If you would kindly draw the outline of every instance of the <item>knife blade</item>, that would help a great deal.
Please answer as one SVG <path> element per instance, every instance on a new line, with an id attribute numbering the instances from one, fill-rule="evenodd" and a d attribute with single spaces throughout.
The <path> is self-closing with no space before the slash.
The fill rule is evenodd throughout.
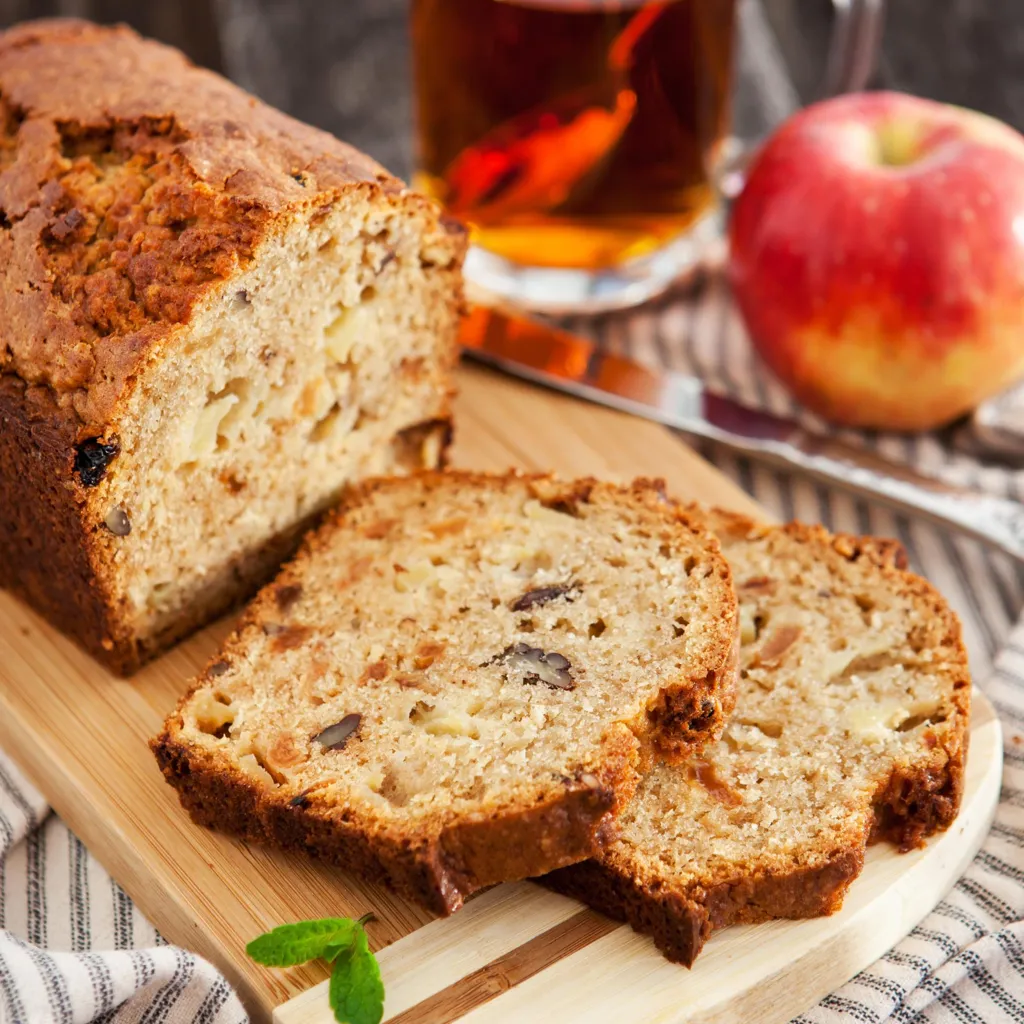
<path id="1" fill-rule="evenodd" d="M 743 454 L 772 462 L 975 537 L 1024 562 L 1024 506 L 1016 502 L 931 478 L 866 450 L 809 432 L 793 420 L 750 408 L 708 390 L 700 379 L 670 370 L 653 370 L 601 348 L 584 337 L 524 317 L 478 304 L 463 321 L 460 338 L 465 356 L 522 379 L 668 426 L 693 436 L 721 444 Z"/>

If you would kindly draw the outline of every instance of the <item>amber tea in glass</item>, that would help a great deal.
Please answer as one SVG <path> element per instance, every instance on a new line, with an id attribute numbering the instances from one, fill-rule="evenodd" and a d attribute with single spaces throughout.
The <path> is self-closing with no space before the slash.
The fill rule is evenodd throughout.
<path id="1" fill-rule="evenodd" d="M 412 0 L 412 21 L 419 160 L 416 184 L 472 225 L 474 242 L 491 269 L 499 266 L 510 280 L 546 269 L 583 272 L 593 280 L 615 280 L 615 271 L 640 265 L 692 230 L 717 206 L 712 171 L 728 131 L 735 0 L 677 0 L 655 3 L 596 0 Z"/>

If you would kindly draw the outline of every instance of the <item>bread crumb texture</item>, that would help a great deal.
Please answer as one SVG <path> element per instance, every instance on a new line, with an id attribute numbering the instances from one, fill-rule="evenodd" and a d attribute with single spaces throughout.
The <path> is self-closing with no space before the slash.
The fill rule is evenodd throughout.
<path id="1" fill-rule="evenodd" d="M 714 540 L 643 481 L 625 489 L 590 481 L 567 484 L 547 478 L 446 473 L 375 482 L 360 488 L 339 514 L 310 538 L 297 558 L 250 608 L 242 625 L 169 721 L 154 746 L 166 774 L 198 821 L 308 850 L 387 881 L 438 910 L 454 910 L 473 889 L 582 859 L 598 849 L 656 752 L 678 757 L 705 746 L 719 732 L 734 689 L 736 610 L 727 568 Z"/>
<path id="2" fill-rule="evenodd" d="M 193 66 L 180 53 L 121 28 L 58 20 L 28 23 L 0 34 L 0 415 L 12 428 L 4 476 L 38 492 L 34 504 L 54 508 L 29 531 L 2 490 L 7 581 L 66 628 L 88 621 L 92 647 L 128 668 L 225 607 L 288 552 L 302 525 L 332 502 L 351 479 L 401 468 L 392 449 L 401 433 L 448 416 L 465 238 L 434 206 L 358 151 L 259 102 L 219 76 Z M 26 475 L 18 452 L 28 447 L 41 452 L 35 475 Z M 74 565 L 58 563 L 62 546 L 77 544 L 85 553 Z M 436 465 L 437 441 L 413 466 Z M 73 575 L 63 593 L 46 580 Z"/>
<path id="3" fill-rule="evenodd" d="M 740 685 L 735 711 L 718 742 L 684 767 L 661 766 L 646 777 L 620 819 L 621 835 L 597 860 L 549 875 L 549 883 L 651 934 L 668 957 L 690 965 L 713 929 L 733 923 L 825 914 L 838 909 L 871 841 L 886 839 L 908 849 L 952 822 L 961 800 L 971 685 L 957 619 L 931 585 L 899 568 L 901 549 L 892 543 L 827 534 L 823 529 L 798 525 L 764 528 L 736 515 L 705 513 L 732 568 L 739 598 L 742 637 Z"/>

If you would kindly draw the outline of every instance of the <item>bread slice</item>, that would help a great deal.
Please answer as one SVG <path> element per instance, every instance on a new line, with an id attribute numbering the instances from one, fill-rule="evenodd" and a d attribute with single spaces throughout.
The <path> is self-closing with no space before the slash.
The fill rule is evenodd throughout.
<path id="1" fill-rule="evenodd" d="M 817 916 L 835 911 L 861 868 L 867 844 L 882 838 L 908 849 L 953 820 L 961 800 L 971 685 L 957 619 L 931 585 L 901 569 L 902 551 L 896 543 L 830 535 L 820 527 L 764 527 L 742 518 L 718 512 L 706 515 L 732 567 L 741 604 L 741 678 L 735 712 L 719 741 L 687 766 L 658 768 L 645 778 L 620 821 L 622 834 L 597 859 L 547 875 L 546 883 L 650 934 L 668 958 L 690 966 L 712 931 L 732 923 Z"/>
<path id="2" fill-rule="evenodd" d="M 0 526 L 0 585 L 13 589 L 112 668 L 125 673 L 252 591 L 294 550 L 303 529 L 355 478 L 437 463 L 452 390 L 465 232 L 366 155 L 259 102 L 219 76 L 191 65 L 182 54 L 120 28 L 63 20 L 28 23 L 0 33 Z M 407 452 L 407 433 L 430 421 L 436 425 L 424 448 Z"/>
<path id="3" fill-rule="evenodd" d="M 738 640 L 736 606 L 729 573 L 716 541 L 643 480 L 626 489 L 592 481 L 561 483 L 552 478 L 452 473 L 375 481 L 358 489 L 251 606 L 239 627 L 169 719 L 153 750 L 196 822 L 308 852 L 390 884 L 440 913 L 456 910 L 468 893 L 491 883 L 525 877 L 592 856 L 610 835 L 613 817 L 632 795 L 641 771 L 657 754 L 679 759 L 716 737 L 732 700 Z"/>

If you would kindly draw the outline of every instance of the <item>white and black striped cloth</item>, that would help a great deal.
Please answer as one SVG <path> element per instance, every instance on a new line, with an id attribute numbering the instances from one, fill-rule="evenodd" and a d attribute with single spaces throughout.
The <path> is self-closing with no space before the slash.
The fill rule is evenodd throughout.
<path id="1" fill-rule="evenodd" d="M 894 951 L 800 1018 L 801 1024 L 874 1024 L 878 1022 L 1024 1022 L 1024 623 L 1018 624 L 1024 605 L 1024 568 L 974 543 L 710 446 L 702 452 L 778 517 L 820 521 L 837 530 L 895 536 L 904 543 L 916 568 L 934 581 L 961 613 L 975 677 L 999 709 L 1006 735 L 1004 787 L 995 825 L 982 851 L 948 897 Z M 11 763 L 0 756 L 0 1019 L 5 1024 L 83 1024 L 94 1021 L 140 1024 L 233 1024 L 247 1019 L 237 998 L 211 965 L 166 944 L 63 823 L 48 813 L 45 803 Z M 599 331 L 605 343 L 641 361 L 696 372 L 746 402 L 792 415 L 792 401 L 757 368 L 741 325 L 720 281 L 712 277 L 696 298 L 657 305 L 640 313 L 604 320 Z M 1020 498 L 1021 475 L 951 456 L 935 438 L 869 438 L 861 441 L 924 468 Z"/>
<path id="2" fill-rule="evenodd" d="M 212 966 L 190 953 L 168 945 L 76 837 L 49 810 L 44 800 L 5 755 L 0 754 L 0 1019 L 9 1024 L 241 1024 L 248 1019 L 232 989 Z"/>

